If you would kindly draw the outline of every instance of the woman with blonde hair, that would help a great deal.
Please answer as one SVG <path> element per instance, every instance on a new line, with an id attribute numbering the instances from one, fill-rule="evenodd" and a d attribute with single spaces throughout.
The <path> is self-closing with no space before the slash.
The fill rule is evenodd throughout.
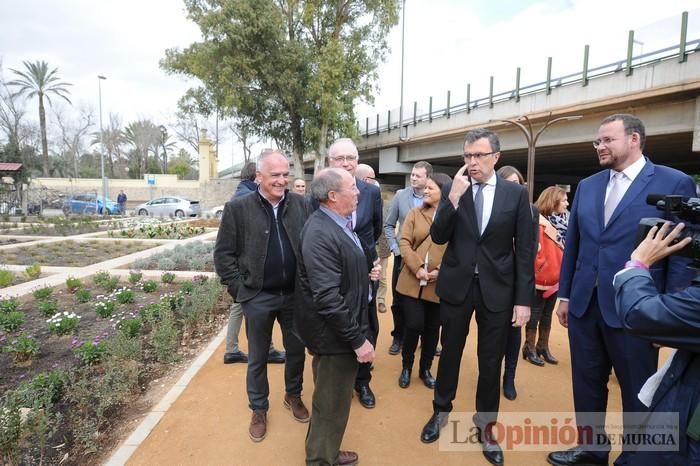
<path id="1" fill-rule="evenodd" d="M 535 205 L 539 211 L 539 244 L 535 264 L 536 297 L 531 308 L 531 316 L 526 328 L 526 340 L 523 346 L 523 357 L 538 366 L 544 365 L 544 361 L 551 364 L 557 364 L 558 360 L 551 354 L 549 347 L 549 339 L 552 314 L 556 303 L 560 270 L 564 247 L 557 230 L 547 218 L 553 215 L 565 213 L 568 206 L 567 192 L 559 186 L 552 186 L 545 189 L 538 198 Z M 539 326 L 539 334 L 536 345 L 534 340 L 538 333 Z"/>

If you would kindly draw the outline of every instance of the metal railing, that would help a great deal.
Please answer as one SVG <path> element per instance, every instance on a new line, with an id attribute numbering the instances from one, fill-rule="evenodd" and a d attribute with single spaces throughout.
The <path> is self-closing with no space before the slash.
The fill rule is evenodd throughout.
<path id="1" fill-rule="evenodd" d="M 676 44 L 650 52 L 633 56 L 634 31 L 629 31 L 626 58 L 604 65 L 589 69 L 588 62 L 590 47 L 585 44 L 582 70 L 556 78 L 551 78 L 552 57 L 548 57 L 547 78 L 543 81 L 520 88 L 520 67 L 516 71 L 515 88 L 494 95 L 493 91 L 494 76 L 490 76 L 489 94 L 475 99 L 471 99 L 471 85 L 467 84 L 465 101 L 451 106 L 451 91 L 447 90 L 445 107 L 433 109 L 433 96 L 428 97 L 428 112 L 418 113 L 418 101 L 413 102 L 413 112 L 401 121 L 392 121 L 392 110 L 387 110 L 385 119 L 379 112 L 375 116 L 356 121 L 358 133 L 365 137 L 404 128 L 425 121 L 431 122 L 439 118 L 449 118 L 455 114 L 463 112 L 469 113 L 474 109 L 487 106 L 491 109 L 496 103 L 514 100 L 519 101 L 522 96 L 543 92 L 550 94 L 554 88 L 580 83 L 582 87 L 588 86 L 589 80 L 625 71 L 626 76 L 632 76 L 634 69 L 655 64 L 668 59 L 677 58 L 679 63 L 685 63 L 689 54 L 700 52 L 700 39 L 687 41 L 688 12 L 683 12 L 681 20 L 680 42 Z M 404 110 L 404 116 L 408 113 Z"/>

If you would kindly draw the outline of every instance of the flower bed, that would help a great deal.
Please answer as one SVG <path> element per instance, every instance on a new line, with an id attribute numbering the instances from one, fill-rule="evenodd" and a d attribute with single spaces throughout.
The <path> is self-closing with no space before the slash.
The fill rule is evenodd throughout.
<path id="1" fill-rule="evenodd" d="M 81 280 L 73 279 L 68 283 L 74 292 L 63 286 L 52 289 L 41 289 L 21 300 L 0 300 L 0 437 L 0 464 L 35 464 L 41 457 L 44 464 L 93 464 L 98 462 L 102 449 L 114 444 L 110 434 L 119 428 L 119 420 L 127 417 L 151 381 L 167 372 L 176 361 L 191 357 L 225 321 L 230 300 L 217 280 L 200 280 L 178 284 L 157 282 L 157 289 L 146 293 L 139 282 L 108 291 L 115 285 L 107 273 L 99 273 L 92 279 Z M 55 300 L 59 309 L 52 317 L 46 317 L 40 310 L 42 301 Z M 107 301 L 115 303 L 110 315 L 97 316 L 98 304 Z M 79 289 L 90 293 L 94 298 L 84 304 L 76 300 Z"/>
<path id="2" fill-rule="evenodd" d="M 26 271 L 22 272 L 15 271 L 11 271 L 5 268 L 0 267 L 0 289 L 21 284 L 41 277 L 42 276 L 47 276 L 47 274 L 42 274 L 39 268 L 38 274 L 33 273 L 27 274 Z"/>
<path id="3" fill-rule="evenodd" d="M 199 271 L 214 271 L 213 258 L 213 252 L 214 242 L 193 241 L 185 246 L 183 245 L 178 245 L 173 249 L 154 254 L 147 258 L 138 260 L 132 264 L 132 268 L 148 270 L 177 270 L 182 271 L 186 270 Z"/>
<path id="4" fill-rule="evenodd" d="M 197 227 L 212 228 L 219 228 L 221 221 L 217 218 L 200 218 L 193 221 L 188 222 L 188 225 Z"/>
<path id="5" fill-rule="evenodd" d="M 125 229 L 118 232 L 109 232 L 110 237 L 120 237 L 146 239 L 184 239 L 200 235 L 206 231 L 203 227 L 192 226 L 188 223 L 173 223 L 163 225 L 159 224 L 155 225 L 151 224 L 142 225 L 134 228 Z"/>
<path id="6" fill-rule="evenodd" d="M 100 262 L 158 246 L 158 243 L 147 243 L 128 241 L 103 241 L 94 240 L 77 242 L 72 240 L 62 241 L 31 246 L 0 250 L 0 264 L 26 265 L 35 264 L 54 266 L 69 266 L 80 267 Z"/>

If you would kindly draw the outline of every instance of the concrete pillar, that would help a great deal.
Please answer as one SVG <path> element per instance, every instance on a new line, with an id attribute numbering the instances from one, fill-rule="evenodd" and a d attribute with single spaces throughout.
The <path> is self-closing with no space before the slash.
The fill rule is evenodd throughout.
<path id="1" fill-rule="evenodd" d="M 700 96 L 696 97 L 695 106 L 695 111 L 693 128 L 692 151 L 695 152 L 700 152 Z"/>
<path id="2" fill-rule="evenodd" d="M 409 163 L 399 162 L 399 147 L 390 147 L 379 150 L 379 174 L 410 174 L 413 164 Z"/>
<path id="3" fill-rule="evenodd" d="M 213 179 L 218 178 L 218 158 L 212 141 L 208 138 L 206 129 L 200 129 L 199 152 L 199 180 L 200 184 L 206 183 Z"/>

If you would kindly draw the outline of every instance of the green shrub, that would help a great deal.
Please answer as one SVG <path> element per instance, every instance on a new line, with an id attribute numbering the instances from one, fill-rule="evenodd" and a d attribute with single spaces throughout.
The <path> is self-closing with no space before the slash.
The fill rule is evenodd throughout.
<path id="1" fill-rule="evenodd" d="M 104 285 L 102 284 L 111 277 L 108 272 L 104 271 L 101 271 L 96 273 L 93 277 L 93 281 L 96 285 L 100 286 Z"/>
<path id="2" fill-rule="evenodd" d="M 71 334 L 75 331 L 81 317 L 75 314 L 64 311 L 63 313 L 59 313 L 47 320 L 49 331 L 53 334 L 60 336 Z"/>
<path id="3" fill-rule="evenodd" d="M 176 277 L 174 273 L 170 272 L 163 272 L 161 276 L 161 281 L 164 283 L 172 283 L 174 282 Z"/>
<path id="4" fill-rule="evenodd" d="M 23 332 L 18 337 L 13 339 L 3 348 L 3 352 L 10 353 L 15 363 L 20 363 L 28 361 L 34 358 L 40 351 L 40 346 L 37 340 Z"/>
<path id="5" fill-rule="evenodd" d="M 105 341 L 101 341 L 98 336 L 94 341 L 87 341 L 75 347 L 73 351 L 76 356 L 83 364 L 90 365 L 95 365 L 100 363 L 107 350 L 107 345 Z"/>
<path id="6" fill-rule="evenodd" d="M 173 313 L 166 309 L 161 316 L 161 320 L 153 325 L 153 329 L 151 335 L 151 343 L 154 349 L 158 361 L 162 363 L 169 363 L 174 362 L 177 358 L 177 354 L 178 334 Z"/>
<path id="7" fill-rule="evenodd" d="M 36 289 L 32 293 L 34 297 L 35 298 L 39 300 L 44 300 L 48 298 L 53 294 L 53 290 L 51 287 L 47 286 L 45 287 Z"/>
<path id="8" fill-rule="evenodd" d="M 181 292 L 186 294 L 190 294 L 194 291 L 195 286 L 194 282 L 190 281 L 186 281 L 181 283 L 180 290 Z"/>
<path id="9" fill-rule="evenodd" d="M 157 322 L 160 320 L 164 310 L 169 309 L 169 304 L 161 302 L 159 303 L 153 303 L 145 305 L 139 312 L 140 316 L 144 321 L 152 324 Z"/>
<path id="10" fill-rule="evenodd" d="M 65 283 L 68 290 L 72 293 L 76 292 L 77 291 L 82 288 L 82 283 L 80 279 L 73 277 L 68 277 Z"/>
<path id="11" fill-rule="evenodd" d="M 114 293 L 116 300 L 121 304 L 126 304 L 133 303 L 135 299 L 135 295 L 134 291 L 125 287 L 118 290 Z"/>
<path id="12" fill-rule="evenodd" d="M 89 302 L 92 298 L 92 296 L 89 290 L 85 288 L 79 288 L 75 294 L 77 302 L 80 303 L 85 303 Z"/>
<path id="13" fill-rule="evenodd" d="M 5 287 L 6 287 L 12 284 L 15 278 L 15 273 L 12 271 L 5 269 L 0 269 L 0 288 Z"/>
<path id="14" fill-rule="evenodd" d="M 41 273 L 41 268 L 39 264 L 32 264 L 34 265 L 27 266 L 24 271 L 23 273 L 27 278 L 32 280 L 40 277 Z"/>
<path id="15" fill-rule="evenodd" d="M 109 357 L 116 360 L 129 361 L 141 361 L 143 354 L 143 343 L 141 338 L 131 338 L 118 331 L 114 336 L 107 341 L 107 352 Z"/>
<path id="16" fill-rule="evenodd" d="M 53 316 L 59 312 L 58 300 L 54 299 L 49 300 L 47 299 L 38 302 L 37 306 L 39 311 L 43 316 L 48 317 Z"/>
<path id="17" fill-rule="evenodd" d="M 23 406 L 30 406 L 38 401 L 39 406 L 46 408 L 50 407 L 59 401 L 63 393 L 65 382 L 65 377 L 63 373 L 57 370 L 54 370 L 49 372 L 37 374 L 31 381 L 24 382 L 19 385 L 16 391 L 22 401 Z"/>
<path id="18" fill-rule="evenodd" d="M 127 318 L 120 320 L 116 326 L 117 329 L 120 333 L 129 338 L 134 338 L 139 336 L 141 332 L 142 324 L 141 320 L 131 317 L 133 318 Z"/>
<path id="19" fill-rule="evenodd" d="M 0 313 L 0 328 L 6 332 L 13 332 L 17 330 L 22 326 L 24 322 L 26 317 L 24 313 L 20 311 L 12 311 Z"/>
<path id="20" fill-rule="evenodd" d="M 0 299 L 0 313 L 17 311 L 19 307 L 19 304 L 16 298 L 7 298 L 5 299 Z"/>
<path id="21" fill-rule="evenodd" d="M 117 289 L 118 285 L 119 285 L 120 279 L 118 276 L 111 276 L 102 283 L 101 287 L 107 291 L 112 291 L 116 289 Z"/>
<path id="22" fill-rule="evenodd" d="M 144 282 L 143 281 L 142 288 L 145 293 L 151 293 L 157 290 L 158 286 L 157 282 L 153 280 L 149 280 Z"/>
<path id="23" fill-rule="evenodd" d="M 138 271 L 130 271 L 128 279 L 129 283 L 133 285 L 137 284 L 142 278 L 144 274 Z"/>
<path id="24" fill-rule="evenodd" d="M 104 318 L 108 318 L 112 316 L 116 308 L 116 302 L 108 297 L 104 297 L 95 304 L 95 311 L 98 317 Z"/>

